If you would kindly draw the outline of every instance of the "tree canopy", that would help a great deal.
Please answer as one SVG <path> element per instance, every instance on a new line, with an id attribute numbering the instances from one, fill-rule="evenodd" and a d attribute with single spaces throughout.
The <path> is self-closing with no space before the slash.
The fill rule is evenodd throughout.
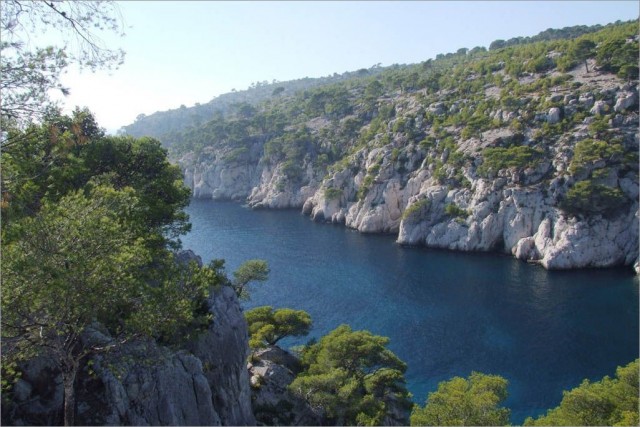
<path id="1" fill-rule="evenodd" d="M 572 425 L 595 426 L 600 425 L 637 426 L 639 422 L 639 408 L 638 404 L 639 388 L 639 360 L 638 359 L 623 367 L 618 367 L 614 379 L 606 376 L 600 381 L 592 382 L 586 379 L 577 387 L 569 391 L 563 392 L 563 398 L 559 406 L 550 410 L 544 415 L 535 419 L 527 418 L 524 424 L 541 426 L 552 425 Z"/>
<path id="2" fill-rule="evenodd" d="M 406 389 L 404 375 L 407 366 L 385 346 L 390 342 L 388 338 L 374 335 L 367 331 L 353 331 L 348 325 L 342 325 L 302 351 L 302 361 L 304 369 L 290 385 L 289 389 L 296 395 L 306 400 L 310 406 L 336 425 L 382 425 L 399 412 L 401 414 L 410 408 L 409 394 Z M 406 423 L 406 418 L 394 422 Z"/>
<path id="3" fill-rule="evenodd" d="M 247 321 L 249 329 L 250 339 L 249 343 L 252 348 L 259 348 L 268 345 L 276 345 L 281 339 L 291 336 L 304 336 L 308 334 L 312 324 L 310 315 L 306 312 L 302 310 L 295 310 L 286 308 L 274 310 L 271 306 L 263 306 L 254 308 L 245 312 L 245 317 Z"/>
<path id="4" fill-rule="evenodd" d="M 188 202 L 189 192 L 181 183 L 179 170 L 167 162 L 165 150 L 155 140 L 124 137 L 106 137 L 87 111 L 77 110 L 72 117 L 54 114 L 42 124 L 32 124 L 24 130 L 14 129 L 9 131 L 15 143 L 2 152 L 2 223 L 3 261 L 2 323 L 3 367 L 11 366 L 37 355 L 51 358 L 61 371 L 64 385 L 65 424 L 73 424 L 75 398 L 74 383 L 78 371 L 89 355 L 110 350 L 132 338 L 142 336 L 155 338 L 170 345 L 189 337 L 208 325 L 211 319 L 206 302 L 211 288 L 229 282 L 217 266 L 178 265 L 171 250 L 181 246 L 177 237 L 189 228 L 183 208 Z M 86 337 L 95 327 L 111 339 L 106 343 L 87 344 Z"/>
<path id="5" fill-rule="evenodd" d="M 415 406 L 411 415 L 411 425 L 432 425 L 439 426 L 456 425 L 497 426 L 509 424 L 510 410 L 499 406 L 507 397 L 507 380 L 499 376 L 489 375 L 474 372 L 466 379 L 458 377 L 439 383 L 437 391 L 429 394 L 424 407 Z"/>
<path id="6" fill-rule="evenodd" d="M 246 287 L 249 283 L 255 281 L 262 282 L 268 280 L 269 268 L 267 262 L 259 259 L 245 261 L 233 274 L 234 278 L 232 284 L 239 298 L 244 299 L 249 299 L 249 294 Z"/>

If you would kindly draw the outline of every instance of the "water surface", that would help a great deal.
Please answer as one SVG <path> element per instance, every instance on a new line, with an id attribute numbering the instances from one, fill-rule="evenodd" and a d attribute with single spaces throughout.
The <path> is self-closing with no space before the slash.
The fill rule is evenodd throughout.
<path id="1" fill-rule="evenodd" d="M 282 341 L 286 345 L 303 344 L 311 337 L 319 337 L 343 323 L 391 338 L 390 347 L 408 366 L 406 379 L 415 401 L 423 404 L 428 392 L 436 390 L 438 382 L 477 371 L 505 376 L 509 381 L 509 397 L 505 405 L 512 409 L 512 422 L 521 423 L 526 416 L 534 416 L 560 403 L 563 390 L 575 387 L 585 378 L 596 380 L 614 374 L 616 366 L 626 364 L 638 357 L 638 281 L 630 269 L 612 269 L 550 272 L 507 256 L 400 247 L 391 236 L 362 234 L 341 226 L 314 223 L 297 211 L 250 210 L 233 203 L 193 200 L 187 209 L 194 229 L 183 239 L 184 247 L 192 249 L 207 262 L 215 258 L 224 258 L 229 274 L 247 259 L 266 259 L 271 269 L 268 282 L 250 285 L 251 300 L 244 304 L 247 308 L 263 305 L 307 310 L 315 325 L 309 337 Z"/>

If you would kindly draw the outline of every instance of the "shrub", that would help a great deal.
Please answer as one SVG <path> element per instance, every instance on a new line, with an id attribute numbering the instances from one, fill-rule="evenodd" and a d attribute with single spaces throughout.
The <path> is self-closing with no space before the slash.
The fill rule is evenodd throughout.
<path id="1" fill-rule="evenodd" d="M 624 367 L 618 367 L 614 379 L 606 376 L 600 381 L 594 382 L 585 379 L 579 386 L 569 391 L 564 391 L 562 400 L 559 406 L 549 411 L 535 420 L 529 417 L 525 421 L 523 425 L 638 425 L 639 420 L 638 401 L 638 358 Z"/>
<path id="2" fill-rule="evenodd" d="M 338 199 L 342 196 L 343 192 L 343 190 L 336 188 L 331 187 L 329 188 L 325 188 L 324 191 L 324 195 L 327 200 L 333 200 Z"/>
<path id="3" fill-rule="evenodd" d="M 607 161 L 611 160 L 614 156 L 622 155 L 624 150 L 620 143 L 614 143 L 610 144 L 604 141 L 589 139 L 585 139 L 577 143 L 574 150 L 574 155 L 568 170 L 570 173 L 574 174 L 582 170 L 589 165 L 601 160 Z"/>
<path id="4" fill-rule="evenodd" d="M 455 204 L 454 203 L 450 203 L 445 206 L 445 214 L 449 216 L 464 219 L 470 214 L 467 210 L 461 208 Z"/>
<path id="5" fill-rule="evenodd" d="M 424 407 L 414 406 L 410 420 L 412 426 L 435 425 L 460 425 L 493 426 L 508 425 L 510 413 L 509 409 L 499 406 L 506 400 L 508 382 L 505 378 L 495 375 L 488 375 L 476 372 L 472 372 L 468 378 L 455 377 L 450 380 L 439 383 L 437 391 L 429 393 Z"/>
<path id="6" fill-rule="evenodd" d="M 413 220 L 418 219 L 421 213 L 425 210 L 429 208 L 430 204 L 430 199 L 421 199 L 408 206 L 404 211 L 402 215 L 402 220 Z"/>
<path id="7" fill-rule="evenodd" d="M 486 177 L 500 170 L 511 168 L 522 169 L 528 166 L 535 166 L 540 160 L 543 153 L 541 150 L 532 148 L 527 146 L 514 146 L 506 148 L 500 147 L 486 148 L 483 152 L 483 163 L 478 168 L 478 172 L 481 176 Z"/>
<path id="8" fill-rule="evenodd" d="M 368 193 L 368 192 L 370 188 L 373 183 L 374 179 L 373 175 L 369 174 L 367 175 L 366 175 L 362 183 L 357 192 L 357 201 L 364 200 L 364 199 Z"/>
<path id="9" fill-rule="evenodd" d="M 598 214 L 607 215 L 613 215 L 620 209 L 626 205 L 627 199 L 619 188 L 610 187 L 602 184 L 597 184 L 589 180 L 576 183 L 567 193 L 564 199 L 560 204 L 560 208 L 569 214 L 576 215 L 586 216 Z"/>
<path id="10" fill-rule="evenodd" d="M 296 161 L 292 159 L 282 162 L 281 172 L 288 178 L 293 180 L 301 177 L 302 173 L 302 169 Z"/>

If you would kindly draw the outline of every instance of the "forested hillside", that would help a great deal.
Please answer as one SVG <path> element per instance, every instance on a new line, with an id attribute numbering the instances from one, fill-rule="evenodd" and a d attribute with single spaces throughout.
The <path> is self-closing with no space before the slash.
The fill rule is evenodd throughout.
<path id="1" fill-rule="evenodd" d="M 295 80 L 282 82 L 275 81 L 257 81 L 245 90 L 232 91 L 221 95 L 204 104 L 197 104 L 192 107 L 181 106 L 175 109 L 158 112 L 148 115 L 140 114 L 134 123 L 122 127 L 121 132 L 134 136 L 150 136 L 168 142 L 175 138 L 175 132 L 180 132 L 189 127 L 197 127 L 216 117 L 223 117 L 235 114 L 246 104 L 256 106 L 262 102 L 295 96 L 299 92 L 322 86 L 374 76 L 386 71 L 404 69 L 412 66 L 395 64 L 388 67 L 381 67 L 379 63 L 368 68 L 364 68 L 353 72 L 335 73 L 330 76 L 315 78 L 303 78 Z M 495 40 L 489 47 L 489 51 L 509 46 L 544 41 L 568 39 L 597 31 L 604 28 L 600 25 L 587 26 L 582 25 L 558 29 L 548 29 L 532 37 L 517 37 L 506 40 Z M 452 54 L 441 54 L 436 57 L 437 61 L 453 55 Z M 471 52 L 485 52 L 486 48 L 476 47 Z M 458 53 L 463 51 L 467 52 L 467 49 L 461 49 Z"/>
<path id="2" fill-rule="evenodd" d="M 257 105 L 266 100 L 290 96 L 300 91 L 365 75 L 375 75 L 381 72 L 382 68 L 377 64 L 367 69 L 361 69 L 355 72 L 335 73 L 331 76 L 316 78 L 303 78 L 295 80 L 282 82 L 275 81 L 260 81 L 252 83 L 249 89 L 229 92 L 221 95 L 204 104 L 198 104 L 188 108 L 183 105 L 176 109 L 154 113 L 149 115 L 140 114 L 134 123 L 123 127 L 120 132 L 135 136 L 150 136 L 164 140 L 171 139 L 171 134 L 182 131 L 186 128 L 199 126 L 214 117 L 223 117 L 236 114 L 243 107 L 247 105 Z"/>
<path id="3" fill-rule="evenodd" d="M 630 265 L 637 260 L 638 152 L 638 29 L 637 22 L 611 24 L 597 31 L 557 31 L 568 36 L 585 33 L 576 38 L 535 41 L 508 41 L 507 47 L 462 49 L 416 65 L 388 68 L 375 75 L 362 75 L 287 96 L 273 96 L 259 105 L 238 104 L 230 115 L 217 115 L 203 124 L 163 135 L 163 142 L 185 173 L 186 182 L 195 197 L 244 200 L 252 207 L 298 207 L 314 219 L 342 223 L 361 231 L 397 233 L 399 243 L 463 250 L 500 250 L 551 268 Z"/>

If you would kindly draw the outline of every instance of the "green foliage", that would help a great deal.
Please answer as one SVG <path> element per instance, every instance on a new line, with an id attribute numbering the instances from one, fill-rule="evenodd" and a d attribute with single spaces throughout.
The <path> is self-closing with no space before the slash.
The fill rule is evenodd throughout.
<path id="1" fill-rule="evenodd" d="M 508 148 L 500 147 L 490 147 L 483 150 L 483 163 L 478 168 L 478 174 L 484 177 L 489 177 L 501 170 L 511 168 L 522 169 L 528 166 L 534 167 L 541 159 L 542 153 L 539 149 L 535 149 L 527 146 L 513 146 Z"/>
<path id="2" fill-rule="evenodd" d="M 130 187 L 136 192 L 138 203 L 132 219 L 137 221 L 140 228 L 153 230 L 154 236 L 147 239 L 148 244 L 157 247 L 167 244 L 178 245 L 176 240 L 179 235 L 189 230 L 188 218 L 183 209 L 189 202 L 190 190 L 183 185 L 181 170 L 167 161 L 166 152 L 157 141 L 147 138 L 136 139 L 129 137 L 106 137 L 87 110 L 76 110 L 71 117 L 56 115 L 50 116 L 43 125 L 32 125 L 24 131 L 11 132 L 11 139 L 20 142 L 5 149 L 2 154 L 3 210 L 4 222 L 35 214 L 44 201 L 55 202 L 68 192 L 97 184 L 106 184 L 118 189 Z"/>
<path id="3" fill-rule="evenodd" d="M 571 425 L 594 426 L 602 425 L 619 426 L 635 426 L 639 425 L 638 386 L 639 381 L 638 376 L 639 367 L 637 359 L 626 366 L 617 368 L 615 378 L 604 377 L 601 381 L 591 382 L 585 379 L 577 388 L 563 392 L 563 398 L 559 406 L 550 410 L 544 415 L 536 419 L 528 418 L 525 421 L 524 425 L 554 426 Z"/>
<path id="4" fill-rule="evenodd" d="M 445 205 L 445 214 L 449 216 L 457 218 L 464 219 L 470 214 L 467 210 L 461 208 L 455 204 L 454 203 L 450 203 Z"/>
<path id="5" fill-rule="evenodd" d="M 225 155 L 224 160 L 228 162 L 234 162 L 239 161 L 246 157 L 249 151 L 246 147 L 239 147 L 232 150 Z"/>
<path id="6" fill-rule="evenodd" d="M 232 285 L 240 299 L 249 299 L 249 294 L 245 287 L 252 281 L 263 282 L 267 280 L 270 271 L 266 261 L 258 259 L 245 261 L 233 274 L 234 278 Z"/>
<path id="7" fill-rule="evenodd" d="M 368 173 L 364 178 L 362 183 L 358 189 L 357 194 L 356 196 L 358 201 L 360 201 L 364 200 L 374 181 L 374 176 L 372 173 Z"/>
<path id="8" fill-rule="evenodd" d="M 620 74 L 621 70 L 625 72 L 623 77 L 630 77 L 637 76 L 639 54 L 638 51 L 638 42 L 628 42 L 624 34 L 620 34 L 602 42 L 598 47 L 596 56 L 597 64 L 604 70 Z"/>
<path id="9" fill-rule="evenodd" d="M 386 417 L 391 415 L 392 407 L 410 408 L 409 395 L 405 386 L 404 373 L 407 366 L 386 347 L 389 338 L 373 335 L 367 331 L 353 331 L 346 325 L 341 325 L 314 344 L 307 347 L 302 351 L 302 362 L 305 370 L 290 384 L 289 391 L 306 400 L 314 407 L 322 410 L 330 423 L 337 425 L 382 425 Z"/>
<path id="10" fill-rule="evenodd" d="M 44 200 L 37 213 L 12 222 L 3 230 L 2 301 L 3 326 L 2 330 L 3 364 L 23 361 L 40 354 L 51 357 L 62 373 L 66 402 L 74 402 L 74 381 L 81 362 L 87 355 L 109 351 L 134 336 L 156 337 L 169 344 L 193 335 L 198 330 L 207 326 L 211 320 L 206 303 L 211 288 L 223 282 L 217 271 L 192 265 L 185 267 L 176 265 L 170 253 L 150 248 L 146 241 L 153 233 L 141 228 L 136 218 L 140 202 L 132 187 L 116 190 L 112 187 L 95 185 L 90 188 L 72 191 L 55 201 Z M 80 337 L 91 327 L 104 328 L 113 339 L 110 343 L 85 345 Z M 73 419 L 73 409 L 66 408 L 65 419 Z"/>
<path id="11" fill-rule="evenodd" d="M 620 143 L 614 142 L 608 143 L 604 141 L 589 139 L 578 141 L 574 149 L 574 154 L 570 165 L 568 169 L 570 173 L 575 174 L 587 168 L 593 166 L 597 161 L 602 161 L 606 164 L 610 163 L 622 157 L 624 149 Z"/>
<path id="12" fill-rule="evenodd" d="M 312 116 L 326 115 L 332 118 L 339 118 L 345 116 L 350 112 L 351 108 L 349 101 L 349 94 L 344 87 L 337 85 L 332 85 L 309 92 L 305 111 L 307 115 Z"/>
<path id="13" fill-rule="evenodd" d="M 416 221 L 420 219 L 425 211 L 430 207 L 430 199 L 421 199 L 416 201 L 408 206 L 404 211 L 402 215 L 402 221 Z"/>
<path id="14" fill-rule="evenodd" d="M 500 426 L 509 424 L 510 410 L 499 406 L 506 398 L 508 381 L 500 376 L 488 375 L 472 372 L 468 379 L 458 377 L 439 383 L 437 391 L 430 393 L 424 407 L 415 406 L 411 415 L 411 426 L 425 425 L 444 426 L 451 425 Z"/>
<path id="15" fill-rule="evenodd" d="M 587 38 L 580 38 L 573 42 L 570 47 L 568 51 L 568 55 L 572 58 L 579 61 L 584 61 L 585 69 L 588 73 L 587 59 L 593 57 L 595 54 L 595 50 L 596 44 L 591 40 Z"/>
<path id="16" fill-rule="evenodd" d="M 142 207 L 137 214 L 140 222 L 146 227 L 158 230 L 159 234 L 175 239 L 189 230 L 188 217 L 182 210 L 189 204 L 190 190 L 184 186 L 179 167 L 168 163 L 166 151 L 157 140 L 146 138 L 135 139 L 130 137 L 108 137 L 86 145 L 80 156 L 92 176 L 103 176 L 118 189 L 129 185 L 137 191 Z"/>
<path id="17" fill-rule="evenodd" d="M 65 196 L 56 203 L 45 202 L 38 214 L 14 223 L 6 229 L 4 252 L 6 257 L 3 263 L 3 317 L 12 327 L 4 332 L 18 336 L 22 334 L 43 344 L 57 335 L 78 334 L 95 318 L 109 323 L 118 322 L 123 328 L 142 307 L 131 306 L 135 293 L 145 286 L 134 272 L 149 262 L 150 254 L 144 247 L 143 241 L 127 221 L 138 203 L 131 189 L 119 192 L 105 187 L 96 187 L 88 198 L 80 191 Z M 112 318 L 125 308 L 130 308 L 130 314 L 121 319 Z M 42 322 L 47 328 L 41 334 L 36 326 Z"/>
<path id="18" fill-rule="evenodd" d="M 608 123 L 608 117 L 604 116 L 595 117 L 593 121 L 589 125 L 589 130 L 590 134 L 599 137 L 606 134 L 610 127 Z"/>
<path id="19" fill-rule="evenodd" d="M 331 187 L 329 188 L 325 188 L 324 191 L 324 195 L 327 200 L 335 200 L 340 198 L 343 194 L 343 190 L 337 188 Z"/>
<path id="20" fill-rule="evenodd" d="M 252 348 L 260 348 L 269 345 L 276 345 L 281 339 L 291 336 L 305 336 L 308 334 L 312 324 L 311 318 L 308 313 L 302 310 L 294 310 L 285 308 L 275 310 L 269 306 L 263 306 L 254 308 L 245 312 L 245 318 L 248 324 L 250 339 L 249 343 Z"/>
<path id="21" fill-rule="evenodd" d="M 587 216 L 601 214 L 607 216 L 615 215 L 623 207 L 628 204 L 628 200 L 620 189 L 601 184 L 598 184 L 590 180 L 584 180 L 576 183 L 567 193 L 564 199 L 560 204 L 560 208 L 566 212 L 573 215 Z"/>

